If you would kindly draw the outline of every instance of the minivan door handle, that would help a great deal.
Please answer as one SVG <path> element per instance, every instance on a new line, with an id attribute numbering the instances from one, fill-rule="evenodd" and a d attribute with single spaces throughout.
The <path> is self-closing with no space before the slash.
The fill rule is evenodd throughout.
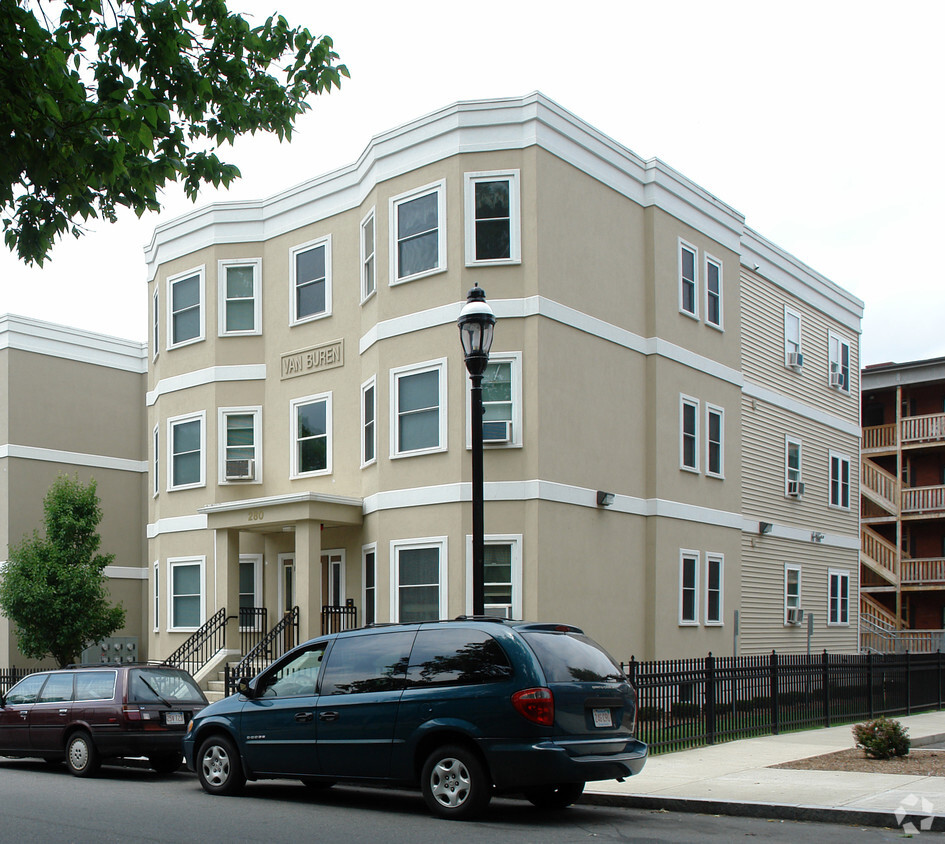
<path id="1" fill-rule="evenodd" d="M 319 720 L 322 721 L 329 722 L 337 720 L 340 714 L 336 711 L 324 711 L 319 714 Z"/>
<path id="2" fill-rule="evenodd" d="M 309 712 L 300 712 L 295 714 L 294 719 L 295 721 L 300 723 L 309 722 L 313 720 L 313 713 Z"/>

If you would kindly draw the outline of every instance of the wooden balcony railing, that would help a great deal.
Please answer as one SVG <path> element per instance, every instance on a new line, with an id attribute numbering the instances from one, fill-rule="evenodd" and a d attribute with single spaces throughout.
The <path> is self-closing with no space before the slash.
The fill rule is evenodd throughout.
<path id="1" fill-rule="evenodd" d="M 861 461 L 861 491 L 890 513 L 894 514 L 898 513 L 900 484 L 895 475 L 884 470 L 871 460 L 864 457 Z"/>
<path id="2" fill-rule="evenodd" d="M 937 485 L 935 486 L 906 488 L 902 490 L 902 513 L 910 513 L 940 511 L 945 510 L 945 485 Z"/>
<path id="3" fill-rule="evenodd" d="M 871 567 L 888 580 L 894 583 L 898 580 L 897 563 L 897 550 L 895 544 L 889 542 L 876 532 L 867 526 L 863 524 L 861 542 L 864 561 L 868 564 L 872 563 Z"/>
<path id="4" fill-rule="evenodd" d="M 860 617 L 872 624 L 877 628 L 888 631 L 895 630 L 897 626 L 896 621 L 896 616 L 876 601 L 865 594 L 861 594 L 860 599 Z"/>
<path id="5" fill-rule="evenodd" d="M 893 423 L 885 425 L 865 427 L 862 430 L 862 446 L 864 450 L 873 449 L 894 449 L 896 444 L 896 425 Z"/>
<path id="6" fill-rule="evenodd" d="M 902 576 L 901 581 L 902 585 L 938 585 L 945 584 L 945 558 L 928 558 L 926 559 L 903 559 L 902 564 Z"/>
<path id="7" fill-rule="evenodd" d="M 918 416 L 906 417 L 900 420 L 900 440 L 903 445 L 945 441 L 945 412 Z M 896 424 L 892 423 L 883 425 L 864 427 L 862 431 L 862 447 L 864 451 L 872 449 L 889 450 L 896 448 Z"/>

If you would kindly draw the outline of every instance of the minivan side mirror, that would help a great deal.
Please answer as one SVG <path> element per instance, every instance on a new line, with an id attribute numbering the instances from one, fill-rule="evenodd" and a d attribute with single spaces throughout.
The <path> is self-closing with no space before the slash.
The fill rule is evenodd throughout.
<path id="1" fill-rule="evenodd" d="M 254 697 L 254 691 L 250 684 L 250 680 L 245 677 L 239 677 L 236 684 L 236 689 L 238 693 L 248 698 Z"/>

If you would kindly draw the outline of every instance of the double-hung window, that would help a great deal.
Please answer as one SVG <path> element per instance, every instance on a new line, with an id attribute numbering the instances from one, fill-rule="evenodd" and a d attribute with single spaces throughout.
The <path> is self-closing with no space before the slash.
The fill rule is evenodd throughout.
<path id="1" fill-rule="evenodd" d="M 784 314 L 784 343 L 785 365 L 799 370 L 803 363 L 802 346 L 802 324 L 801 315 L 797 312 L 785 307 Z"/>
<path id="2" fill-rule="evenodd" d="M 218 299 L 220 303 L 218 332 L 219 336 L 254 335 L 261 333 L 261 259 L 251 259 L 249 260 L 222 260 L 218 262 Z"/>
<path id="3" fill-rule="evenodd" d="M 205 557 L 194 558 L 169 558 L 168 563 L 168 611 L 169 615 L 168 626 L 171 631 L 181 630 L 186 631 L 195 630 L 204 623 L 205 608 L 203 588 Z"/>
<path id="4" fill-rule="evenodd" d="M 785 495 L 799 497 L 803 494 L 802 475 L 802 444 L 800 440 L 787 436 L 785 440 Z"/>
<path id="5" fill-rule="evenodd" d="M 483 420 L 483 442 L 490 447 L 522 446 L 522 356 L 520 352 L 491 353 L 489 362 L 483 374 L 482 385 Z M 472 446 L 471 431 L 471 382 L 465 378 L 467 385 L 466 393 L 467 403 L 467 432 L 466 443 L 468 448 Z"/>
<path id="6" fill-rule="evenodd" d="M 721 262 L 706 254 L 705 259 L 705 320 L 707 324 L 719 329 L 723 328 L 722 294 L 723 290 L 722 269 Z"/>
<path id="7" fill-rule="evenodd" d="M 219 482 L 224 483 L 235 480 L 244 481 L 248 480 L 260 482 L 262 478 L 261 451 L 261 407 L 252 407 L 224 408 L 219 409 L 219 441 L 221 448 L 219 464 Z"/>
<path id="8" fill-rule="evenodd" d="M 152 481 L 152 492 L 153 496 L 158 496 L 160 489 L 160 444 L 159 427 L 155 426 L 152 433 L 153 451 L 152 472 L 153 476 Z"/>
<path id="9" fill-rule="evenodd" d="M 290 407 L 292 434 L 292 462 L 290 471 L 293 478 L 330 474 L 332 463 L 332 399 L 331 392 L 292 400 Z"/>
<path id="10" fill-rule="evenodd" d="M 486 535 L 484 541 L 484 611 L 486 615 L 503 618 L 522 618 L 522 536 L 518 534 L 504 535 Z M 466 596 L 465 605 L 467 614 L 473 614 L 473 560 L 472 535 L 466 535 Z"/>
<path id="11" fill-rule="evenodd" d="M 376 290 L 375 229 L 375 211 L 372 207 L 360 224 L 361 236 L 360 246 L 361 274 L 361 302 L 366 301 Z"/>
<path id="12" fill-rule="evenodd" d="M 159 330 L 160 326 L 159 307 L 159 289 L 156 284 L 153 296 L 152 307 L 152 360 L 158 356 L 160 348 L 160 337 Z"/>
<path id="13" fill-rule="evenodd" d="M 520 263 L 521 258 L 519 170 L 465 173 L 465 256 L 467 265 Z"/>
<path id="14" fill-rule="evenodd" d="M 447 446 L 446 359 L 391 370 L 391 449 L 391 457 L 445 451 Z"/>
<path id="15" fill-rule="evenodd" d="M 829 583 L 829 598 L 828 625 L 849 625 L 849 586 L 850 576 L 848 571 L 830 569 L 828 573 Z"/>
<path id="16" fill-rule="evenodd" d="M 205 412 L 168 419 L 168 490 L 175 490 L 205 486 L 204 452 L 205 446 Z"/>
<path id="17" fill-rule="evenodd" d="M 845 392 L 850 392 L 850 369 L 851 365 L 850 352 L 850 344 L 840 337 L 830 332 L 828 336 L 829 385 Z"/>
<path id="18" fill-rule="evenodd" d="M 390 285 L 394 285 L 446 269 L 446 188 L 444 180 L 390 199 L 391 251 Z"/>
<path id="19" fill-rule="evenodd" d="M 724 474 L 724 412 L 722 408 L 706 405 L 706 474 L 715 477 L 722 478 Z"/>
<path id="20" fill-rule="evenodd" d="M 679 308 L 682 313 L 693 317 L 698 318 L 698 308 L 697 289 L 698 285 L 697 268 L 697 248 L 680 240 L 679 245 Z"/>
<path id="21" fill-rule="evenodd" d="M 363 467 L 376 461 L 376 379 L 373 377 L 361 386 L 361 466 Z"/>
<path id="22" fill-rule="evenodd" d="M 363 607 L 363 622 L 365 626 L 377 622 L 376 605 L 376 545 L 372 544 L 362 548 L 363 577 L 362 579 L 363 593 L 362 603 Z"/>
<path id="23" fill-rule="evenodd" d="M 205 297 L 204 266 L 168 277 L 168 330 L 167 347 L 172 348 L 204 340 L 204 305 Z"/>
<path id="24" fill-rule="evenodd" d="M 685 396 L 680 396 L 680 467 L 685 470 L 699 472 L 699 401 Z"/>
<path id="25" fill-rule="evenodd" d="M 290 254 L 291 309 L 290 318 L 291 324 L 297 324 L 331 315 L 331 237 L 327 236 L 292 248 Z"/>
<path id="26" fill-rule="evenodd" d="M 682 550 L 680 554 L 679 609 L 679 625 L 698 625 L 698 586 L 699 564 L 700 555 L 698 551 Z"/>
<path id="27" fill-rule="evenodd" d="M 786 564 L 784 567 L 784 623 L 788 624 L 788 611 L 793 610 L 798 611 L 801 607 L 801 567 L 796 565 Z"/>
<path id="28" fill-rule="evenodd" d="M 447 591 L 446 573 L 447 537 L 435 537 L 426 539 L 391 542 L 391 555 L 393 596 L 392 621 L 413 622 L 447 617 L 446 601 Z"/>
<path id="29" fill-rule="evenodd" d="M 723 580 L 724 558 L 722 554 L 706 554 L 706 561 L 705 625 L 723 625 Z"/>
<path id="30" fill-rule="evenodd" d="M 159 562 L 153 562 L 153 614 L 152 627 L 154 632 L 158 632 L 160 615 L 159 616 L 160 598 L 159 573 Z"/>
<path id="31" fill-rule="evenodd" d="M 829 506 L 846 509 L 850 508 L 850 478 L 851 464 L 848 456 L 831 451 L 829 455 Z"/>

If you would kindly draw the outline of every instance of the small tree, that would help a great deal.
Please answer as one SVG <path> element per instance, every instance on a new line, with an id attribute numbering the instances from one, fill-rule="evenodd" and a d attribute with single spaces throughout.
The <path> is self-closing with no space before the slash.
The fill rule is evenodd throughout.
<path id="1" fill-rule="evenodd" d="M 97 553 L 101 542 L 97 529 L 102 516 L 94 479 L 86 487 L 76 478 L 59 476 L 44 498 L 45 538 L 37 533 L 11 549 L 8 562 L 0 578 L 0 609 L 14 624 L 21 652 L 33 659 L 54 658 L 61 667 L 75 661 L 84 649 L 110 635 L 124 624 L 125 609 L 110 604 L 104 570 L 115 557 Z"/>

